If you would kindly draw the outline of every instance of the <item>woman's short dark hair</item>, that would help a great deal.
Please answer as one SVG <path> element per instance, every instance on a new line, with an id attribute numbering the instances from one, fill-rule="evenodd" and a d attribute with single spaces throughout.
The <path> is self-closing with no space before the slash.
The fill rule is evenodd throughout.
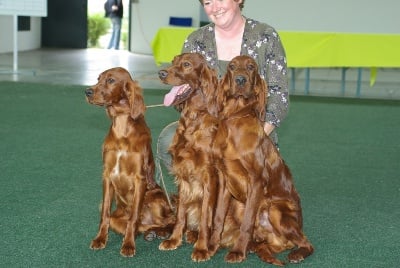
<path id="1" fill-rule="evenodd" d="M 242 3 L 239 4 L 240 11 L 241 10 L 244 8 L 244 4 L 245 0 L 242 0 Z M 199 0 L 199 1 L 203 6 L 203 0 Z M 233 1 L 237 1 L 239 0 L 235 0 Z"/>

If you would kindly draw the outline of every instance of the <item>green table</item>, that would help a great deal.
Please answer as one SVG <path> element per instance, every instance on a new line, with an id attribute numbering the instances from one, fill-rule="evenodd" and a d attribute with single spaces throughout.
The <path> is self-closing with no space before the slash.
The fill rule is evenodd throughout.
<path id="1" fill-rule="evenodd" d="M 288 67 L 294 72 L 296 68 L 306 68 L 306 93 L 308 93 L 308 86 L 310 68 L 329 68 L 338 67 L 342 68 L 342 91 L 344 91 L 344 85 L 346 70 L 349 68 L 359 68 L 357 91 L 358 96 L 360 93 L 362 68 L 371 68 L 371 74 L 370 81 L 372 86 L 376 78 L 376 68 L 400 68 L 400 34 L 394 34 L 345 33 L 329 32 L 307 32 L 279 31 L 280 36 L 286 51 L 288 63 Z M 162 27 L 157 32 L 152 41 L 153 56 L 157 65 L 164 63 L 170 63 L 175 55 L 180 54 L 184 40 L 191 32 L 197 29 L 193 27 Z M 292 74 L 292 80 L 295 78 Z"/>

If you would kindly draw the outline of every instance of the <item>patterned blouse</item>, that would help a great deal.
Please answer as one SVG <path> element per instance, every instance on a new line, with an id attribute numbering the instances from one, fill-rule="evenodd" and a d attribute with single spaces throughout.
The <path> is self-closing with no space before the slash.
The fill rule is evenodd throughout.
<path id="1" fill-rule="evenodd" d="M 265 121 L 278 127 L 288 113 L 289 102 L 287 68 L 287 64 L 285 52 L 279 36 L 274 28 L 266 24 L 252 19 L 246 18 L 246 22 L 243 37 L 241 48 L 241 55 L 248 55 L 254 58 L 258 64 L 260 74 L 266 81 L 268 85 L 268 97 L 266 109 L 266 117 Z M 211 67 L 216 69 L 220 78 L 225 74 L 228 61 L 218 61 L 214 31 L 216 25 L 210 23 L 191 33 L 185 41 L 181 52 L 197 52 L 203 55 L 206 59 Z M 271 139 L 277 144 L 277 135 L 274 130 L 270 135 Z"/>

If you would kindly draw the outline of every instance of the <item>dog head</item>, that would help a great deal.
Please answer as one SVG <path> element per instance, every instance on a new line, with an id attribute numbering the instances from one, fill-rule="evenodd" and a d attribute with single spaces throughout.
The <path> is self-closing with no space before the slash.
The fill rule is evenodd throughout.
<path id="1" fill-rule="evenodd" d="M 256 62 L 251 56 L 242 55 L 234 58 L 229 62 L 226 73 L 222 79 L 219 87 L 217 101 L 221 109 L 230 101 L 240 106 L 253 105 L 258 117 L 262 120 L 264 120 L 266 99 L 266 92 L 267 86 L 265 80 L 260 77 L 258 70 L 258 66 Z"/>
<path id="2" fill-rule="evenodd" d="M 121 113 L 130 113 L 131 117 L 135 119 L 140 115 L 144 114 L 145 108 L 142 90 L 138 82 L 132 79 L 129 73 L 126 69 L 119 67 L 106 70 L 99 75 L 97 84 L 90 87 L 85 90 L 86 99 L 88 103 L 100 106 L 106 106 L 108 113 L 111 117 Z"/>
<path id="3" fill-rule="evenodd" d="M 212 100 L 216 90 L 218 82 L 216 72 L 208 66 L 204 57 L 198 53 L 184 53 L 179 55 L 178 55 L 173 59 L 172 63 L 169 67 L 158 72 L 160 80 L 164 83 L 173 86 L 170 92 L 165 96 L 164 105 L 168 106 L 181 104 L 190 98 L 197 90 L 201 91 L 207 103 Z"/>

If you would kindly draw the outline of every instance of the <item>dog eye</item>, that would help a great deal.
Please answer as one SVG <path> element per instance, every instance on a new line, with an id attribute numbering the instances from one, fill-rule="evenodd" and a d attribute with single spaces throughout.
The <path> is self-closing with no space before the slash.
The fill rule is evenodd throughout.
<path id="1" fill-rule="evenodd" d="M 188 68 L 186 67 L 190 67 L 191 63 L 190 65 L 190 62 L 183 62 L 183 67 Z"/>
<path id="2" fill-rule="evenodd" d="M 249 64 L 247 67 L 247 68 L 249 71 L 253 71 L 255 68 L 256 67 L 252 64 Z"/>
<path id="3" fill-rule="evenodd" d="M 235 69 L 235 65 L 233 64 L 229 64 L 228 68 L 232 71 L 236 70 Z"/>
<path id="4" fill-rule="evenodd" d="M 107 81 L 107 83 L 111 84 L 115 82 L 116 81 L 112 78 L 108 78 Z"/>

